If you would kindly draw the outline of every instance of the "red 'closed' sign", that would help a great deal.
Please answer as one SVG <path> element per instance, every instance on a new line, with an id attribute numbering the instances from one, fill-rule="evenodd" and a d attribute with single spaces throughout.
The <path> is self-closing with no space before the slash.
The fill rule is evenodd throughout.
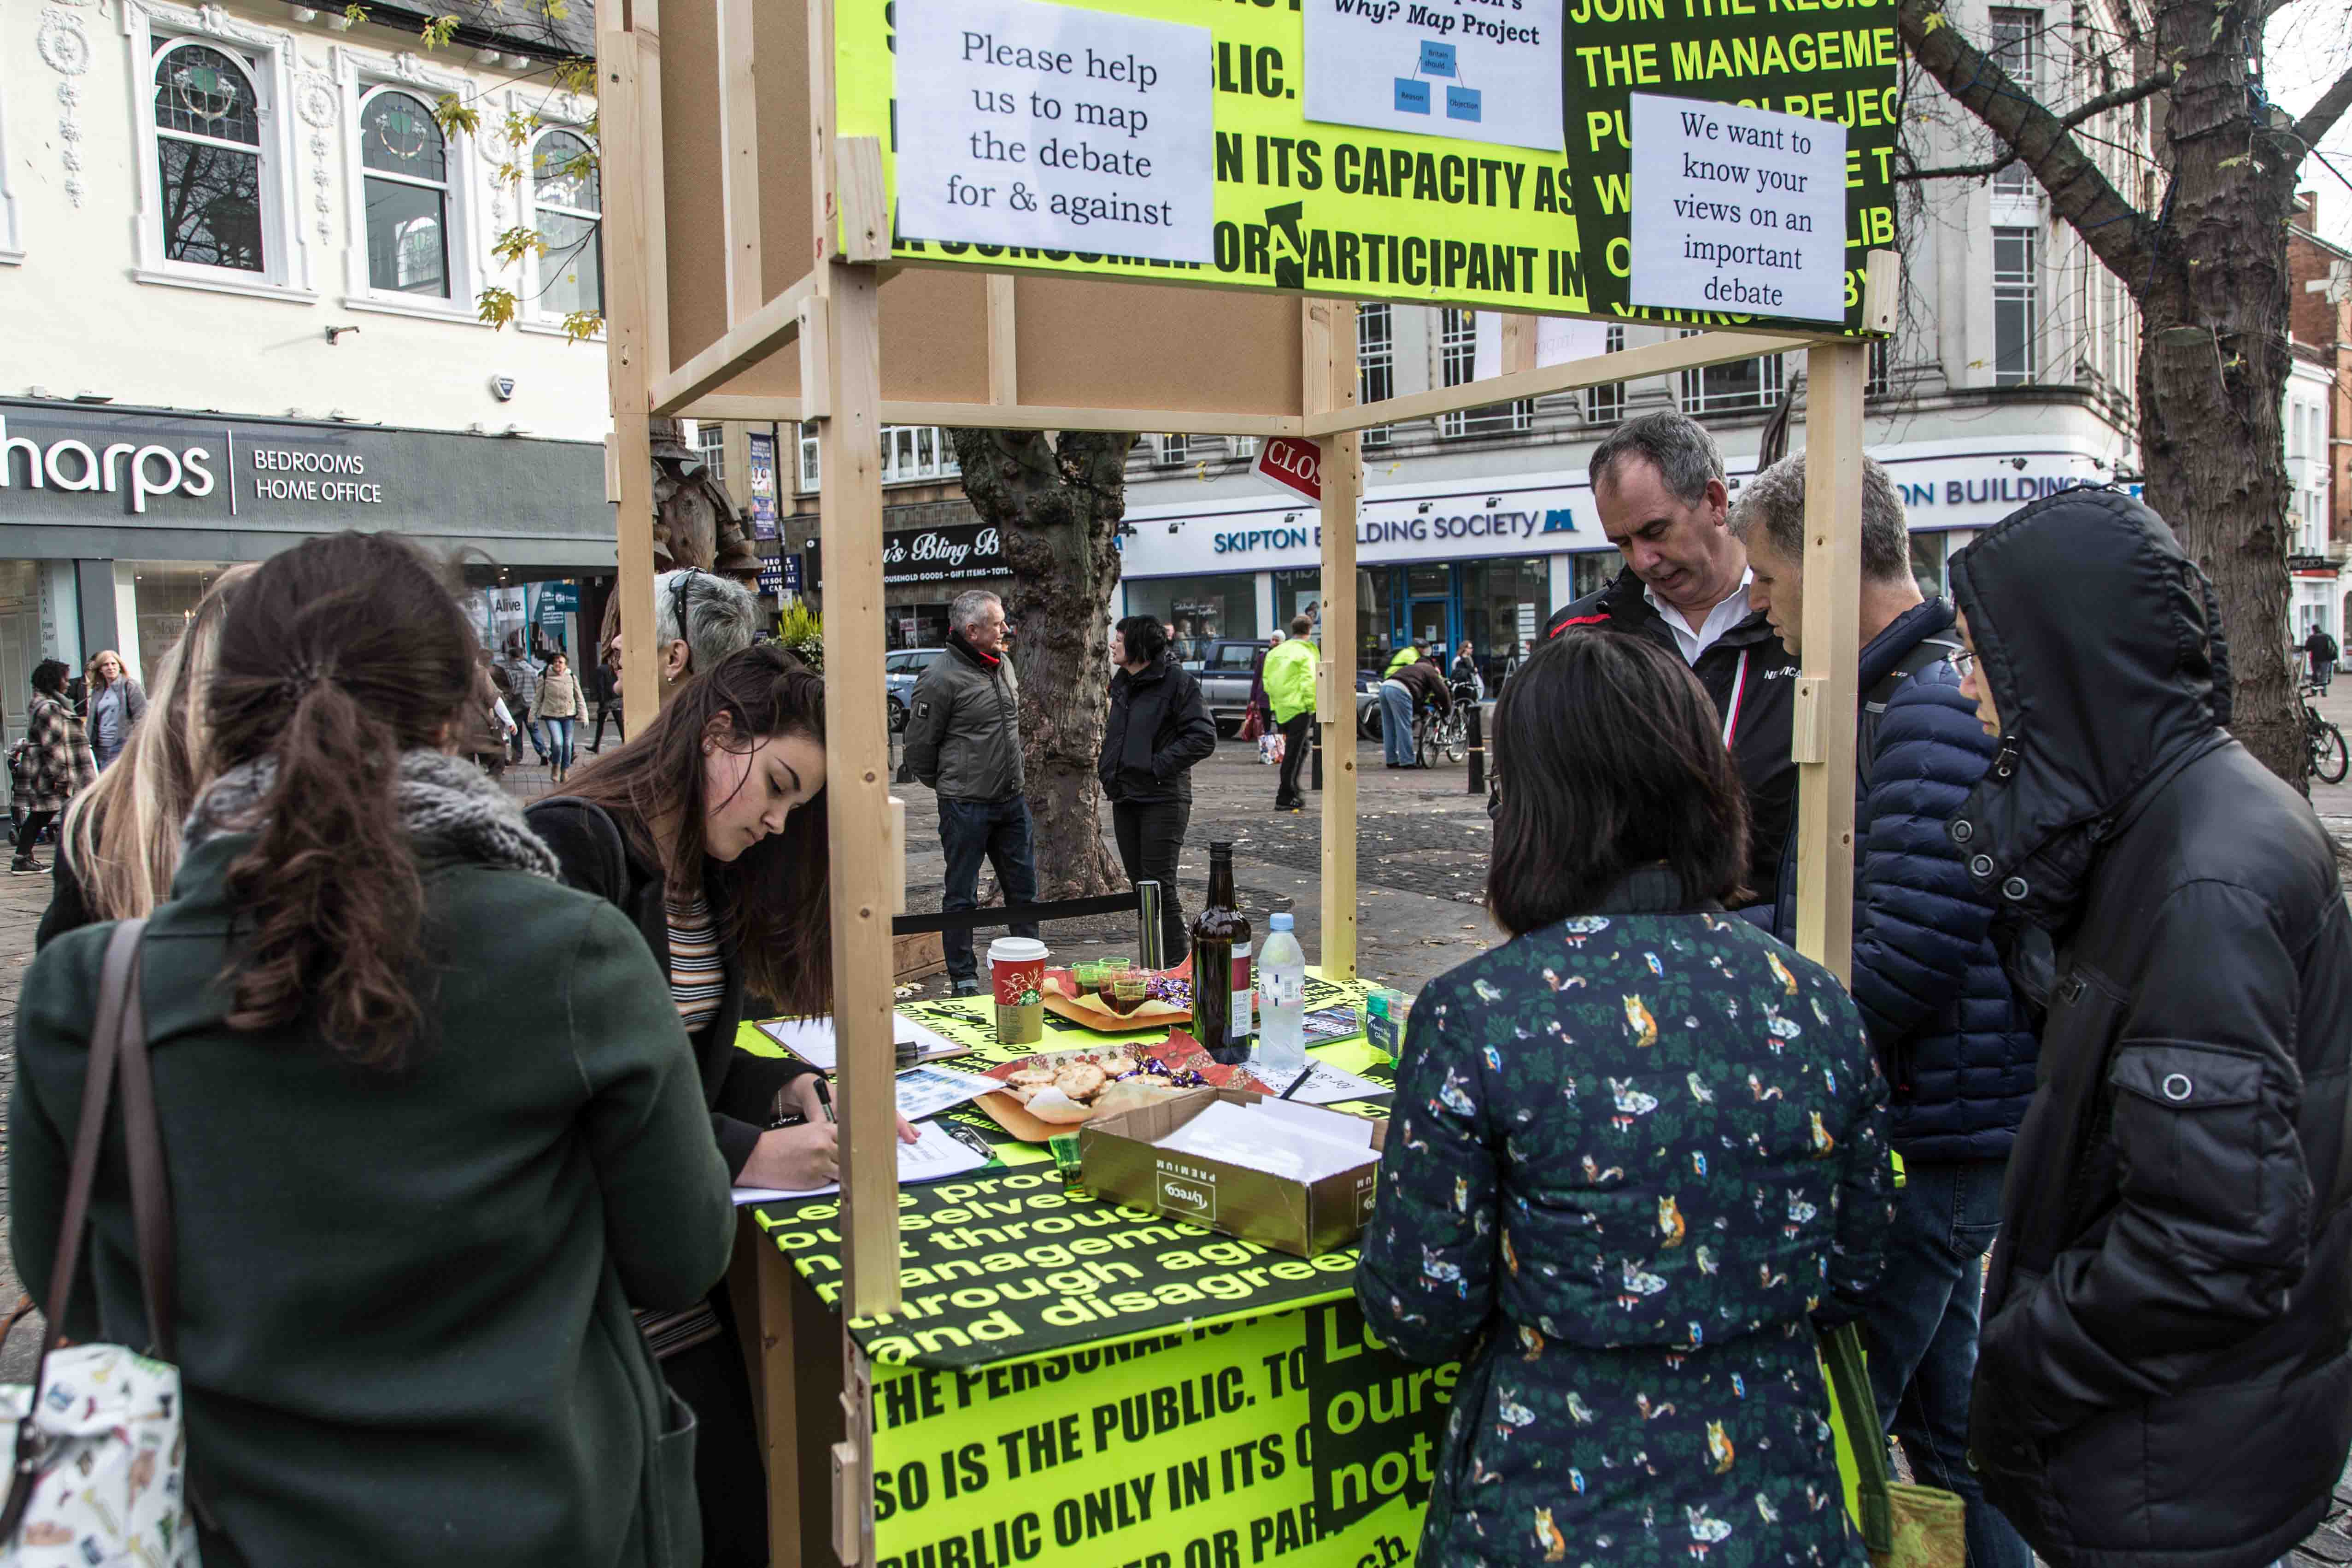
<path id="1" fill-rule="evenodd" d="M 1252 471 L 1256 476 L 1314 500 L 1320 500 L 1320 448 L 1314 441 L 1289 437 L 1270 437 L 1262 444 Z"/>

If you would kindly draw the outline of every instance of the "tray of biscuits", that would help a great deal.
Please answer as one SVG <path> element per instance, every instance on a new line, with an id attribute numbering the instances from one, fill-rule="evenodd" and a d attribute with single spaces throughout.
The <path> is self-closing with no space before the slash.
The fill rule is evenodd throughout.
<path id="1" fill-rule="evenodd" d="M 1132 1109 L 1196 1088 L 1212 1087 L 1272 1092 L 1244 1068 L 1217 1063 L 1192 1037 L 1176 1030 L 1167 1041 L 1153 1045 L 1115 1045 L 1042 1053 L 990 1068 L 986 1074 L 1005 1082 L 1006 1089 L 980 1096 L 974 1102 L 1014 1137 L 1037 1144 L 1095 1118 Z"/>

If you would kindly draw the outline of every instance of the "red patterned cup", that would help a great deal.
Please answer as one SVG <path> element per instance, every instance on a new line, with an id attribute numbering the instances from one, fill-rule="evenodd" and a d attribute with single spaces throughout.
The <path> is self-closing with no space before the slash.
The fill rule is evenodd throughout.
<path id="1" fill-rule="evenodd" d="M 997 1040 L 1002 1044 L 1028 1044 L 1043 1039 L 1043 981 L 1049 949 L 1037 939 L 1007 937 L 992 940 L 988 952 L 995 1005 Z"/>

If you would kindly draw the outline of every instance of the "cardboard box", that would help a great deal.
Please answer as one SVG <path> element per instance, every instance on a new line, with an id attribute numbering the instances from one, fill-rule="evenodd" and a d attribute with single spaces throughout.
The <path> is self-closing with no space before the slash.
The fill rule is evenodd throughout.
<path id="1" fill-rule="evenodd" d="M 1232 1089 L 1204 1089 L 1086 1123 L 1079 1137 L 1085 1185 L 1104 1196 L 1301 1257 L 1308 1257 L 1352 1245 L 1359 1239 L 1372 1212 L 1381 1154 L 1389 1123 Z M 1364 1145 L 1367 1163 L 1308 1182 L 1160 1145 L 1220 1101 L 1247 1110 L 1274 1105 L 1275 1142 L 1284 1125 L 1306 1133 L 1322 1128 L 1341 1141 Z"/>

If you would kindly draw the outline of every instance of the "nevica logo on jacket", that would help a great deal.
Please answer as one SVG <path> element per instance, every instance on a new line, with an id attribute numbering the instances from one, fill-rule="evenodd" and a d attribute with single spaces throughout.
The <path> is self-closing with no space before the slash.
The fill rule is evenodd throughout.
<path id="1" fill-rule="evenodd" d="M 154 444 L 111 443 L 100 451 L 79 439 L 68 438 L 43 445 L 26 437 L 8 437 L 5 417 L 0 416 L 0 489 L 16 487 L 20 471 L 28 488 L 130 494 L 132 512 L 144 514 L 150 496 L 178 493 L 199 499 L 212 495 L 216 480 L 209 468 L 213 454 L 194 445 L 178 450 Z"/>

